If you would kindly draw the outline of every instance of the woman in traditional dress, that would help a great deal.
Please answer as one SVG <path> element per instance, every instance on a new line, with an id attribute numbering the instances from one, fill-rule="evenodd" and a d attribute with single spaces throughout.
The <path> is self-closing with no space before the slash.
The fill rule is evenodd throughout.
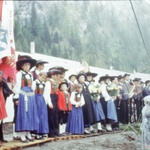
<path id="1" fill-rule="evenodd" d="M 96 123 L 96 118 L 95 113 L 92 102 L 91 95 L 89 91 L 88 86 L 86 80 L 86 74 L 82 72 L 80 72 L 77 76 L 77 80 L 79 84 L 82 84 L 83 88 L 82 92 L 85 102 L 85 106 L 84 104 L 82 108 L 83 110 L 83 116 L 84 120 L 85 134 L 89 134 L 90 132 L 89 133 L 89 128 L 91 125 Z"/>
<path id="2" fill-rule="evenodd" d="M 97 132 L 99 133 L 103 132 L 101 122 L 104 122 L 105 121 L 105 117 L 102 106 L 100 100 L 100 94 L 101 90 L 100 88 L 100 84 L 95 82 L 94 79 L 97 75 L 96 73 L 91 72 L 87 72 L 86 74 L 87 76 L 88 88 L 90 92 L 91 96 L 92 102 L 93 105 L 96 118 L 96 120 Z M 90 128 L 90 132 L 93 133 L 95 132 L 93 127 L 91 124 Z"/>

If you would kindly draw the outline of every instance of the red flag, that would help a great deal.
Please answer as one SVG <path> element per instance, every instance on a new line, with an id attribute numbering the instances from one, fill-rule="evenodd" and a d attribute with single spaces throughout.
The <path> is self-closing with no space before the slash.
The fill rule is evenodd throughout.
<path id="1" fill-rule="evenodd" d="M 14 30 L 14 14 L 13 5 L 13 1 L 9 1 L 3 0 L 2 11 L 2 17 L 0 29 L 1 32 L 0 33 L 2 33 L 2 31 L 6 31 L 8 34 L 7 38 L 6 36 L 5 39 L 5 40 L 0 38 L 0 42 L 3 43 L 5 42 L 5 46 L 6 44 L 8 47 L 6 50 L 0 43 L 0 56 L 1 60 L 0 65 L 0 70 L 4 71 L 3 72 L 3 77 L 7 79 L 10 78 L 15 82 L 16 80 L 16 70 L 15 53 Z"/>
<path id="2" fill-rule="evenodd" d="M 3 0 L 0 0 L 0 20 L 2 20 L 2 10 Z"/>

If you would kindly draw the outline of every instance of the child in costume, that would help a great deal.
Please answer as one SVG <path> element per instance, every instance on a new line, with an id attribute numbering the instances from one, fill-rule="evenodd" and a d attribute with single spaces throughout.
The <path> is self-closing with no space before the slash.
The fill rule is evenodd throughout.
<path id="1" fill-rule="evenodd" d="M 72 108 L 72 106 L 70 102 L 70 93 L 68 91 L 68 84 L 67 82 L 64 82 L 60 83 L 58 88 L 59 88 L 60 91 L 58 93 L 58 101 L 59 117 L 59 133 L 61 134 L 65 134 L 66 130 L 66 124 L 68 119 L 68 115 Z"/>
<path id="2" fill-rule="evenodd" d="M 24 58 L 22 55 L 21 59 L 16 62 L 16 64 L 18 72 L 16 76 L 17 82 L 16 80 L 16 85 L 14 86 L 13 91 L 15 94 L 14 98 L 17 99 L 18 97 L 18 107 L 17 111 L 16 120 L 15 126 L 16 132 L 20 132 L 21 137 L 21 141 L 24 143 L 28 142 L 29 139 L 29 141 L 33 141 L 33 140 L 30 133 L 31 131 L 35 131 L 38 129 L 38 125 L 39 123 L 37 110 L 36 106 L 35 95 L 32 88 L 33 78 L 33 77 L 29 70 L 36 64 L 36 60 L 31 58 L 30 56 L 26 56 L 25 54 Z"/>
<path id="3" fill-rule="evenodd" d="M 68 120 L 67 125 L 66 131 L 73 134 L 83 134 L 84 132 L 84 123 L 83 114 L 82 107 L 85 103 L 84 98 L 82 92 L 83 88 L 81 84 L 76 84 L 75 87 L 75 92 L 74 90 L 71 94 L 70 100 L 72 105 L 72 111 L 70 112 Z"/>
<path id="4" fill-rule="evenodd" d="M 37 134 L 36 139 L 41 139 L 45 138 L 43 136 L 44 134 L 48 134 L 49 133 L 48 120 L 48 115 L 47 104 L 48 106 L 48 107 L 52 108 L 53 107 L 51 101 L 50 97 L 46 95 L 48 95 L 50 91 L 50 84 L 48 82 L 44 82 L 46 81 L 47 74 L 43 72 L 40 72 L 37 79 L 33 82 L 33 89 L 35 92 L 35 97 L 38 113 L 39 122 L 37 131 L 35 133 Z"/>

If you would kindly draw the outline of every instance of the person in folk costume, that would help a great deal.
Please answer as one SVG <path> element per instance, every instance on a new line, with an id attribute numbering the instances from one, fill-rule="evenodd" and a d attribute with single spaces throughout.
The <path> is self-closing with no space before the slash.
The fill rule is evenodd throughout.
<path id="1" fill-rule="evenodd" d="M 58 84 L 59 86 L 58 77 L 59 79 L 58 75 L 62 73 L 58 70 L 53 68 L 50 68 L 47 74 L 49 85 L 50 83 L 51 88 L 49 92 L 51 100 L 53 106 L 52 110 L 51 108 L 50 110 L 48 106 L 48 120 L 49 130 L 48 137 L 52 137 L 59 136 L 59 120 L 58 115 L 59 117 L 58 104 L 58 91 L 59 93 Z"/>
<path id="2" fill-rule="evenodd" d="M 88 89 L 88 86 L 86 80 L 86 74 L 84 72 L 80 72 L 79 74 L 78 72 L 77 79 L 78 83 L 81 84 L 82 84 L 83 88 L 82 92 L 85 102 L 85 106 L 84 104 L 82 108 L 83 110 L 84 126 L 85 130 L 84 131 L 85 134 L 90 134 L 90 132 L 88 130 L 91 125 L 96 123 L 96 118 L 94 108 L 92 102 L 91 95 Z"/>
<path id="3" fill-rule="evenodd" d="M 14 111 L 13 125 L 13 140 L 20 140 L 20 133 L 15 131 L 15 126 L 17 113 L 18 107 L 18 95 L 15 95 L 14 93 L 13 97 Z M 18 55 L 18 60 L 22 60 L 24 57 L 31 58 L 30 56 L 26 55 Z"/>
<path id="4" fill-rule="evenodd" d="M 85 103 L 84 98 L 82 93 L 83 87 L 81 84 L 77 84 L 75 85 L 75 89 L 71 94 L 70 101 L 72 105 L 72 110 L 69 114 L 69 115 L 67 123 L 66 132 L 73 134 L 84 134 L 84 124 L 83 113 L 82 108 Z"/>
<path id="5" fill-rule="evenodd" d="M 40 72 L 43 71 L 45 66 L 44 65 L 48 63 L 47 61 L 37 60 L 36 64 L 36 68 L 35 69 L 32 73 L 33 73 L 33 80 L 37 79 Z"/>
<path id="6" fill-rule="evenodd" d="M 68 90 L 70 94 L 71 94 L 74 89 L 76 82 L 76 76 L 78 75 L 72 74 L 69 76 L 69 80 L 68 87 L 69 85 L 69 90 Z"/>
<path id="7" fill-rule="evenodd" d="M 150 95 L 146 95 L 148 96 L 145 96 L 143 100 L 144 100 L 144 105 L 145 105 L 142 110 L 142 121 L 141 125 L 142 137 L 142 150 L 149 150 L 150 148 Z"/>
<path id="8" fill-rule="evenodd" d="M 132 93 L 133 95 L 133 90 L 134 86 L 131 85 L 130 80 L 130 74 L 125 73 L 123 77 L 124 77 L 124 80 L 122 92 L 122 99 L 120 108 L 121 112 L 121 123 L 126 124 L 131 121 L 131 116 L 129 120 L 129 114 L 131 114 L 131 101 L 132 103 L 131 98 L 133 96 Z M 129 106 L 128 105 L 129 102 Z M 128 107 L 130 106 L 130 108 Z"/>
<path id="9" fill-rule="evenodd" d="M 31 73 L 30 74 L 30 69 L 36 64 L 36 60 L 31 58 L 30 56 L 22 56 L 22 58 L 16 62 L 16 64 L 18 72 L 16 76 L 17 81 L 13 89 L 13 91 L 15 94 L 15 99 L 19 98 L 18 99 L 18 106 L 16 120 L 15 126 L 16 130 L 16 132 L 20 132 L 21 140 L 24 144 L 25 143 L 29 141 L 33 141 L 33 137 L 32 139 L 30 132 L 32 131 L 36 131 L 38 128 L 39 121 L 38 116 L 34 92 L 32 88 L 33 81 L 33 77 Z"/>
<path id="10" fill-rule="evenodd" d="M 32 71 L 33 79 L 34 80 L 38 79 L 38 77 L 39 73 L 43 71 L 45 67 L 45 64 L 49 63 L 46 61 L 41 60 L 37 60 L 34 70 Z M 34 131 L 31 131 L 31 133 L 32 137 L 36 137 L 36 135 Z M 38 138 L 38 135 L 37 136 Z"/>
<path id="11" fill-rule="evenodd" d="M 118 89 L 117 95 L 116 92 L 114 96 L 112 96 L 112 97 L 114 101 L 115 106 L 117 114 L 117 117 L 118 121 L 113 123 L 112 126 L 112 128 L 114 131 L 117 130 L 115 131 L 119 130 L 119 126 L 120 116 L 120 105 L 122 97 L 121 92 L 122 88 L 123 87 L 119 85 L 119 79 L 118 81 L 118 76 L 115 76 L 111 78 L 111 83 L 112 81 L 111 85 L 112 87 L 116 87 L 116 89 Z M 122 76 L 119 77 L 120 79 Z"/>
<path id="12" fill-rule="evenodd" d="M 140 83 L 141 81 L 141 79 L 139 78 L 135 78 L 133 81 L 133 82 L 135 86 L 135 88 L 133 92 L 134 92 L 133 98 L 135 103 L 136 108 L 135 119 L 137 122 L 141 117 L 141 112 L 143 103 L 142 105 L 143 98 L 142 95 L 142 90 L 143 90 Z"/>
<path id="13" fill-rule="evenodd" d="M 46 81 L 47 75 L 48 74 L 44 72 L 40 72 L 38 75 L 38 78 L 33 81 L 33 89 L 35 92 L 35 98 L 38 111 L 38 116 L 39 120 L 38 129 L 35 131 L 36 135 L 36 139 L 42 139 L 45 137 L 42 135 L 50 133 L 49 132 L 48 119 L 48 114 L 47 105 L 51 110 L 53 107 L 53 106 L 51 102 L 50 96 L 47 95 L 50 93 L 50 85 L 48 81 Z"/>
<path id="14" fill-rule="evenodd" d="M 0 141 L 3 142 L 8 142 L 4 139 L 3 132 L 3 118 L 4 120 L 7 116 L 7 113 L 5 105 L 6 99 L 5 98 L 7 97 L 4 97 L 4 90 L 5 92 L 6 90 L 5 95 L 7 91 L 8 96 L 9 95 L 13 93 L 12 92 L 8 86 L 5 79 L 4 79 L 2 75 L 3 73 L 0 69 Z"/>
<path id="15" fill-rule="evenodd" d="M 102 105 L 106 120 L 106 131 L 110 132 L 112 131 L 112 127 L 111 127 L 114 122 L 117 122 L 117 115 L 115 106 L 114 102 L 113 97 L 111 97 L 108 93 L 107 88 L 111 83 L 110 79 L 113 78 L 108 75 L 104 75 L 106 76 L 102 76 L 99 78 L 99 82 L 101 86 L 101 91 L 102 97 L 100 99 Z"/>
<path id="16" fill-rule="evenodd" d="M 143 89 L 143 93 L 142 91 L 143 98 L 149 95 L 150 95 L 150 80 L 146 80 L 145 83 L 145 87 Z"/>
<path id="17" fill-rule="evenodd" d="M 94 98 L 91 93 L 91 96 L 92 102 L 94 109 L 94 110 L 96 117 L 97 131 L 98 133 L 103 132 L 102 128 L 101 123 L 102 122 L 105 120 L 105 116 L 103 110 L 100 100 L 100 92 L 98 96 L 99 97 Z M 90 92 L 90 88 L 92 91 L 91 87 L 92 88 L 96 85 L 98 86 L 98 82 L 97 85 L 94 80 L 94 78 L 98 75 L 95 73 L 93 73 L 89 71 L 89 72 L 86 73 L 88 85 L 89 90 Z M 91 124 L 90 128 L 90 132 L 92 133 L 95 133 L 93 126 Z M 99 87 L 100 89 L 100 84 Z"/>
<path id="18" fill-rule="evenodd" d="M 60 71 L 61 72 L 58 76 L 58 80 L 57 81 L 59 85 L 61 82 L 67 82 L 68 83 L 67 79 L 65 79 L 66 71 L 67 71 L 69 70 L 61 66 L 54 66 L 56 67 L 52 67 Z M 64 125 L 60 124 L 59 123 L 59 128 L 60 134 L 62 131 L 60 130 L 64 128 Z M 59 112 L 59 119 L 61 115 L 61 112 Z"/>
<path id="19" fill-rule="evenodd" d="M 55 66 L 57 67 L 53 67 L 61 72 L 61 74 L 59 74 L 58 82 L 60 83 L 63 82 L 67 82 L 66 78 L 65 80 L 66 71 L 67 71 L 69 70 L 61 66 Z"/>
<path id="20" fill-rule="evenodd" d="M 72 108 L 72 106 L 70 102 L 70 93 L 68 91 L 68 83 L 66 82 L 62 82 L 58 85 L 60 86 L 58 87 L 60 91 L 58 93 L 58 101 L 59 117 L 59 133 L 63 135 L 67 134 L 65 133 L 66 131 L 66 126 L 68 118 L 68 116 Z"/>

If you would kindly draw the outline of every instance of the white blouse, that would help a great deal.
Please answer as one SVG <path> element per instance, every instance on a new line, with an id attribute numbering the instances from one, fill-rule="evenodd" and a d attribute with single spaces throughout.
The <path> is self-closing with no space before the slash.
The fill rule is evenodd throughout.
<path id="1" fill-rule="evenodd" d="M 78 92 L 72 92 L 71 95 L 70 100 L 71 104 L 76 106 L 76 107 L 80 106 L 81 107 L 85 104 L 85 100 L 84 99 L 83 94 L 81 94 L 81 100 L 79 102 L 75 101 L 75 94 Z"/>

